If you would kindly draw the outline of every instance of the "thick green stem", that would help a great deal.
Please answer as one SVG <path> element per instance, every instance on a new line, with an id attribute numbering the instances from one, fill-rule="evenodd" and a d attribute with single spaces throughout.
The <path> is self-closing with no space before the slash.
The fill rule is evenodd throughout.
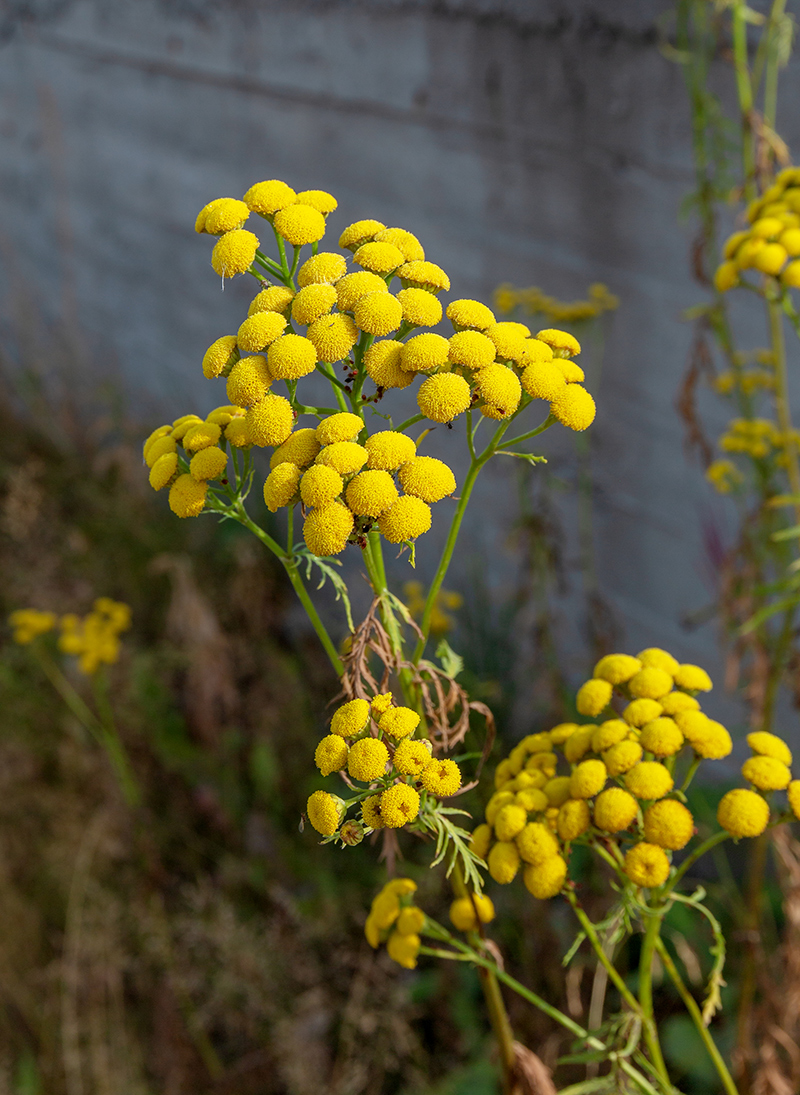
<path id="1" fill-rule="evenodd" d="M 639 970 L 639 1002 L 645 1018 L 643 1033 L 650 1057 L 658 1072 L 668 1084 L 669 1079 L 658 1036 L 653 1014 L 652 977 L 653 960 L 661 926 L 661 913 L 655 912 L 645 916 L 645 934 L 641 952 Z"/>
<path id="2" fill-rule="evenodd" d="M 344 672 L 344 666 L 338 652 L 325 627 L 307 591 L 295 564 L 284 558 L 283 564 L 289 578 L 323 646 L 336 675 L 341 678 Z"/>
<path id="3" fill-rule="evenodd" d="M 703 1021 L 702 1014 L 699 1007 L 681 978 L 679 972 L 662 939 L 658 937 L 656 941 L 656 950 L 668 974 L 676 987 L 713 1062 L 727 1095 L 739 1095 L 737 1088 L 725 1063 L 708 1029 Z"/>
<path id="4" fill-rule="evenodd" d="M 637 1015 L 642 1017 L 640 1005 L 636 998 L 631 992 L 610 960 L 603 947 L 592 923 L 580 904 L 573 890 L 567 887 L 564 893 L 583 929 L 591 946 L 599 960 L 606 970 L 611 980 L 630 1009 Z"/>
<path id="5" fill-rule="evenodd" d="M 742 154 L 744 177 L 744 197 L 748 201 L 755 197 L 756 193 L 754 136 L 752 126 L 753 92 L 748 60 L 746 9 L 747 5 L 743 0 L 736 0 L 732 13 L 733 31 L 734 63 L 742 129 Z"/>

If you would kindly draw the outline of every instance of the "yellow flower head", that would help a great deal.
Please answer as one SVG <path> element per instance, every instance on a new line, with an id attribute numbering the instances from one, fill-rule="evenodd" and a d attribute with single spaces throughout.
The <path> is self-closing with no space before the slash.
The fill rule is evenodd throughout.
<path id="1" fill-rule="evenodd" d="M 789 768 L 782 762 L 771 756 L 757 755 L 745 760 L 741 770 L 745 779 L 760 790 L 767 791 L 783 790 L 788 786 L 791 780 L 791 774 Z"/>
<path id="2" fill-rule="evenodd" d="M 651 699 L 644 698 L 633 701 L 625 707 L 622 713 L 624 720 L 634 727 L 640 727 L 660 716 L 664 710 L 661 703 Z"/>
<path id="3" fill-rule="evenodd" d="M 344 738 L 336 734 L 330 734 L 321 740 L 315 751 L 315 763 L 324 777 L 344 768 L 347 763 L 349 750 Z"/>
<path id="4" fill-rule="evenodd" d="M 461 773 L 457 764 L 448 758 L 443 760 L 431 760 L 423 770 L 420 778 L 423 786 L 431 793 L 441 797 L 448 797 L 454 794 L 461 785 Z"/>
<path id="5" fill-rule="evenodd" d="M 516 803 L 510 803 L 501 807 L 494 819 L 494 827 L 497 838 L 502 841 L 511 841 L 525 828 L 527 821 L 527 811 Z"/>
<path id="6" fill-rule="evenodd" d="M 184 448 L 189 452 L 196 452 L 217 444 L 221 436 L 221 429 L 216 423 L 200 422 L 191 426 L 184 436 L 183 441 Z"/>
<path id="7" fill-rule="evenodd" d="M 442 373 L 424 380 L 416 397 L 420 411 L 432 421 L 443 423 L 449 422 L 469 408 L 472 398 L 469 385 L 463 378 L 453 373 Z"/>
<path id="8" fill-rule="evenodd" d="M 396 748 L 393 760 L 395 769 L 402 774 L 418 777 L 424 768 L 431 760 L 431 752 L 425 741 L 406 738 Z"/>
<path id="9" fill-rule="evenodd" d="M 264 398 L 273 381 L 266 358 L 262 355 L 253 355 L 239 360 L 233 367 L 227 379 L 226 394 L 231 403 L 239 407 L 247 408 Z"/>
<path id="10" fill-rule="evenodd" d="M 641 745 L 635 741 L 627 740 L 619 743 L 604 752 L 602 757 L 610 776 L 618 776 L 628 771 L 641 760 L 643 753 Z"/>
<path id="11" fill-rule="evenodd" d="M 347 766 L 349 775 L 354 779 L 362 782 L 369 783 L 377 779 L 384 774 L 389 758 L 388 750 L 385 744 L 377 738 L 367 737 L 357 741 L 350 747 Z"/>
<path id="12" fill-rule="evenodd" d="M 270 459 L 270 468 L 273 469 L 283 463 L 291 463 L 301 468 L 313 463 L 321 448 L 321 444 L 317 438 L 315 429 L 305 428 L 293 432 L 287 440 L 274 451 Z"/>
<path id="13" fill-rule="evenodd" d="M 379 275 L 368 271 L 359 271 L 347 275 L 339 280 L 335 285 L 338 307 L 341 312 L 351 312 L 359 300 L 371 293 L 379 292 L 389 296 L 387 284 Z"/>
<path id="14" fill-rule="evenodd" d="M 627 683 L 630 692 L 636 698 L 644 698 L 654 700 L 658 700 L 672 690 L 673 682 L 671 675 L 663 669 L 652 667 L 645 667 L 632 677 Z"/>
<path id="15" fill-rule="evenodd" d="M 297 275 L 297 284 L 302 288 L 314 284 L 333 284 L 345 275 L 347 267 L 345 258 L 336 252 L 321 252 L 302 263 Z"/>
<path id="16" fill-rule="evenodd" d="M 148 468 L 152 468 L 158 459 L 165 454 L 175 453 L 177 450 L 177 443 L 172 436 L 166 435 L 151 442 L 146 446 L 145 463 Z"/>
<path id="17" fill-rule="evenodd" d="M 789 785 L 787 789 L 787 797 L 791 808 L 796 818 L 800 819 L 800 780 L 793 780 Z"/>
<path id="18" fill-rule="evenodd" d="M 185 518 L 199 515 L 204 509 L 208 486 L 207 482 L 198 482 L 189 473 L 179 475 L 170 488 L 168 501 L 170 508 L 178 517 Z"/>
<path id="19" fill-rule="evenodd" d="M 735 837 L 755 837 L 764 832 L 769 821 L 769 805 L 760 795 L 753 791 L 739 788 L 727 792 L 720 801 L 717 813 L 717 819 L 722 828 Z"/>
<path id="20" fill-rule="evenodd" d="M 492 340 L 482 333 L 475 330 L 466 329 L 456 332 L 448 341 L 449 347 L 448 356 L 449 360 L 453 365 L 457 365 L 472 369 L 481 369 L 494 363 L 496 354 L 496 349 Z"/>
<path id="21" fill-rule="evenodd" d="M 514 799 L 515 803 L 523 807 L 527 813 L 541 813 L 548 809 L 550 802 L 546 793 L 532 785 L 525 789 L 516 791 Z"/>
<path id="22" fill-rule="evenodd" d="M 664 714 L 674 718 L 679 713 L 692 710 L 695 711 L 699 710 L 700 705 L 695 698 L 679 691 L 674 691 L 663 697 L 659 701 L 662 706 Z"/>
<path id="23" fill-rule="evenodd" d="M 732 738 L 726 728 L 716 721 L 708 719 L 702 728 L 694 734 L 693 738 L 689 739 L 694 750 L 697 755 L 707 759 L 721 759 L 729 755 L 732 750 Z"/>
<path id="24" fill-rule="evenodd" d="M 559 395 L 567 390 L 567 382 L 564 378 L 564 373 L 549 361 L 542 361 L 541 364 L 537 364 L 526 366 L 522 374 L 522 386 L 528 394 L 532 396 L 534 400 L 545 400 L 549 403 L 557 399 Z"/>
<path id="25" fill-rule="evenodd" d="M 221 375 L 231 361 L 237 346 L 236 336 L 223 336 L 215 341 L 207 350 L 202 361 L 202 368 L 204 377 L 211 379 Z"/>
<path id="26" fill-rule="evenodd" d="M 781 274 L 781 281 L 790 288 L 800 288 L 800 260 L 796 260 L 788 263 Z"/>
<path id="27" fill-rule="evenodd" d="M 420 937 L 415 934 L 402 934 L 396 931 L 389 936 L 387 943 L 387 953 L 392 960 L 404 968 L 411 969 L 416 968 L 418 955 L 421 945 Z"/>
<path id="28" fill-rule="evenodd" d="M 428 332 L 416 336 L 404 344 L 400 358 L 400 365 L 404 370 L 414 372 L 428 372 L 446 365 L 448 361 L 449 346 L 448 341 L 441 336 L 434 333 Z"/>
<path id="29" fill-rule="evenodd" d="M 332 718 L 331 727 L 331 732 L 346 738 L 355 737 L 365 729 L 370 713 L 370 705 L 366 700 L 358 698 L 347 702 L 337 709 Z"/>
<path id="30" fill-rule="evenodd" d="M 425 921 L 425 914 L 419 907 L 413 906 L 407 906 L 401 909 L 395 925 L 395 930 L 401 935 L 417 935 L 424 925 Z"/>
<path id="31" fill-rule="evenodd" d="M 172 482 L 178 468 L 178 458 L 176 453 L 164 453 L 154 464 L 150 471 L 149 478 L 150 486 L 157 491 L 163 489 Z"/>
<path id="32" fill-rule="evenodd" d="M 319 241 L 324 236 L 326 224 L 325 218 L 319 211 L 308 205 L 294 204 L 277 212 L 274 217 L 273 224 L 275 229 L 281 237 L 296 247 Z"/>
<path id="33" fill-rule="evenodd" d="M 606 680 L 593 678 L 585 682 L 578 691 L 576 698 L 576 706 L 579 713 L 589 717 L 596 717 L 609 705 L 612 695 L 612 685 Z"/>
<path id="34" fill-rule="evenodd" d="M 578 383 L 567 385 L 551 403 L 551 413 L 561 424 L 577 432 L 581 432 L 590 426 L 594 420 L 596 409 L 594 398 Z"/>
<path id="35" fill-rule="evenodd" d="M 403 264 L 405 260 L 401 251 L 391 243 L 373 241 L 361 245 L 354 253 L 354 261 L 359 265 L 371 271 L 384 275 L 394 271 Z"/>
<path id="36" fill-rule="evenodd" d="M 382 292 L 371 292 L 360 298 L 354 305 L 353 314 L 354 322 L 359 329 L 375 336 L 384 336 L 397 329 L 402 321 L 402 305 L 397 298 L 388 293 Z"/>
<path id="37" fill-rule="evenodd" d="M 170 435 L 177 440 L 181 441 L 192 427 L 204 421 L 197 415 L 186 415 L 181 418 L 176 420 Z"/>
<path id="38" fill-rule="evenodd" d="M 512 882 L 520 866 L 520 854 L 515 843 L 498 841 L 494 844 L 489 853 L 487 861 L 490 875 L 498 884 L 504 885 Z"/>
<path id="39" fill-rule="evenodd" d="M 677 673 L 680 667 L 678 661 L 673 656 L 663 649 L 653 647 L 642 650 L 637 656 L 643 667 L 657 668 L 663 670 L 672 677 Z"/>
<path id="40" fill-rule="evenodd" d="M 694 820 L 689 810 L 681 803 L 672 799 L 663 799 L 649 807 L 644 814 L 644 835 L 648 842 L 673 851 L 681 850 L 690 840 L 694 832 Z"/>
<path id="41" fill-rule="evenodd" d="M 545 329 L 538 332 L 535 337 L 550 346 L 556 356 L 571 357 L 580 354 L 581 350 L 580 344 L 576 338 L 567 332 L 555 329 Z"/>
<path id="42" fill-rule="evenodd" d="M 367 375 L 372 379 L 376 386 L 385 389 L 396 388 L 403 389 L 413 382 L 416 373 L 406 371 L 401 367 L 400 362 L 403 343 L 392 340 L 374 342 L 364 355 L 364 364 Z"/>
<path id="43" fill-rule="evenodd" d="M 670 863 L 664 850 L 658 845 L 642 842 L 629 850 L 625 857 L 623 870 L 634 884 L 641 887 L 652 888 L 662 885 L 669 877 Z"/>
<path id="44" fill-rule="evenodd" d="M 307 337 L 314 345 L 319 361 L 333 364 L 347 356 L 359 337 L 358 330 L 350 315 L 330 314 L 321 317 L 313 322 L 307 329 Z"/>
<path id="45" fill-rule="evenodd" d="M 310 512 L 304 522 L 303 531 L 304 540 L 310 552 L 319 557 L 325 557 L 337 554 L 344 550 L 354 525 L 354 519 L 350 510 L 338 501 Z"/>
<path id="46" fill-rule="evenodd" d="M 564 742 L 564 754 L 567 760 L 572 764 L 577 763 L 590 750 L 591 746 L 592 738 L 597 727 L 593 725 L 580 727 Z"/>
<path id="47" fill-rule="evenodd" d="M 316 347 L 310 339 L 291 333 L 282 336 L 271 344 L 268 351 L 268 366 L 273 377 L 280 379 L 298 379 L 314 371 L 317 360 Z"/>
<path id="48" fill-rule="evenodd" d="M 676 687 L 690 691 L 709 691 L 713 688 L 713 684 L 707 672 L 699 666 L 688 664 L 681 664 L 674 675 L 674 679 Z"/>
<path id="49" fill-rule="evenodd" d="M 487 824 L 479 824 L 472 833 L 469 848 L 478 858 L 485 860 L 492 842 L 493 834 L 491 825 Z"/>
<path id="50" fill-rule="evenodd" d="M 338 208 L 338 201 L 329 193 L 322 190 L 308 190 L 297 193 L 296 198 L 297 202 L 304 205 L 310 206 L 322 214 L 327 215 L 334 211 Z"/>
<path id="51" fill-rule="evenodd" d="M 264 398 L 247 410 L 246 419 L 247 431 L 252 443 L 259 446 L 280 446 L 288 439 L 293 427 L 294 418 L 290 402 L 283 397 L 268 393 Z"/>
<path id="52" fill-rule="evenodd" d="M 390 243 L 400 250 L 406 261 L 424 260 L 425 256 L 424 250 L 417 237 L 407 230 L 395 227 L 390 227 L 377 232 L 374 238 L 377 243 Z"/>
<path id="53" fill-rule="evenodd" d="M 257 312 L 245 320 L 240 327 L 237 334 L 237 342 L 240 349 L 249 352 L 259 352 L 275 341 L 282 333 L 286 326 L 286 318 L 280 313 L 273 311 L 267 312 Z"/>
<path id="54" fill-rule="evenodd" d="M 589 759 L 578 764 L 574 770 L 570 779 L 569 789 L 570 797 L 586 799 L 594 797 L 604 787 L 607 777 L 607 770 L 604 763 L 600 760 L 594 759 Z"/>
<path id="55" fill-rule="evenodd" d="M 353 441 L 364 427 L 362 419 L 357 415 L 346 412 L 340 412 L 322 420 L 316 428 L 316 437 L 319 443 L 323 446 L 345 441 Z"/>
<path id="56" fill-rule="evenodd" d="M 143 457 L 146 463 L 148 458 L 148 453 L 152 445 L 163 438 L 171 434 L 172 428 L 170 425 L 162 425 L 153 431 L 144 442 L 143 447 Z"/>
<path id="57" fill-rule="evenodd" d="M 588 804 L 585 799 L 568 799 L 559 809 L 557 821 L 557 829 L 558 835 L 562 841 L 569 842 L 578 838 L 591 826 L 591 816 Z"/>
<path id="58" fill-rule="evenodd" d="M 391 507 L 398 499 L 397 489 L 390 474 L 382 470 L 367 470 L 356 475 L 347 486 L 345 497 L 348 506 L 356 514 L 362 516 L 379 517 Z"/>
<path id="59" fill-rule="evenodd" d="M 556 854 L 539 864 L 526 867 L 523 876 L 524 885 L 533 896 L 538 899 L 548 899 L 556 896 L 562 889 L 566 880 L 567 872 L 567 864 L 561 855 Z"/>
<path id="60" fill-rule="evenodd" d="M 405 287 L 411 286 L 425 288 L 432 292 L 437 292 L 441 290 L 450 290 L 450 279 L 443 269 L 435 264 L 424 260 L 415 260 L 403 264 L 396 272 Z"/>
<path id="61" fill-rule="evenodd" d="M 374 238 L 380 232 L 385 229 L 385 225 L 378 221 L 368 219 L 355 222 L 344 229 L 338 241 L 341 248 L 354 251 L 364 243 Z"/>
<path id="62" fill-rule="evenodd" d="M 736 262 L 729 260 L 720 264 L 715 271 L 713 280 L 715 288 L 720 292 L 725 292 L 731 289 L 737 285 L 739 281 L 739 270 Z"/>
<path id="63" fill-rule="evenodd" d="M 378 724 L 381 731 L 396 739 L 406 738 L 414 732 L 419 724 L 420 720 L 419 714 L 407 707 L 399 706 L 390 708 L 380 716 Z"/>
<path id="64" fill-rule="evenodd" d="M 457 485 L 452 470 L 443 462 L 434 457 L 415 457 L 401 467 L 398 476 L 401 485 L 406 494 L 422 499 L 425 503 L 434 503 L 453 493 Z"/>
<path id="65" fill-rule="evenodd" d="M 638 813 L 638 804 L 636 800 L 631 794 L 619 787 L 612 787 L 599 793 L 594 805 L 594 823 L 597 828 L 606 832 L 615 833 L 628 829 L 635 819 Z"/>
<path id="66" fill-rule="evenodd" d="M 496 915 L 493 904 L 487 895 L 474 895 L 456 899 L 450 906 L 449 915 L 453 925 L 458 931 L 467 932 L 476 930 L 479 919 L 483 923 L 489 923 Z"/>
<path id="67" fill-rule="evenodd" d="M 362 801 L 361 808 L 361 814 L 364 824 L 370 828 L 375 829 L 383 828 L 383 822 L 380 810 L 380 795 L 373 795 Z"/>
<path id="68" fill-rule="evenodd" d="M 23 609 L 10 613 L 9 622 L 13 630 L 13 641 L 21 645 L 26 645 L 34 641 L 37 637 L 50 631 L 55 627 L 57 618 L 54 613 L 32 609 Z"/>
<path id="69" fill-rule="evenodd" d="M 372 712 L 374 716 L 379 716 L 386 712 L 392 705 L 392 701 L 393 697 L 391 691 L 374 696 L 372 700 L 370 706 Z"/>
<path id="70" fill-rule="evenodd" d="M 232 447 L 239 448 L 250 446 L 252 442 L 249 436 L 246 419 L 241 417 L 236 417 L 225 428 L 225 438 Z"/>
<path id="71" fill-rule="evenodd" d="M 259 292 L 248 307 L 248 318 L 260 312 L 266 312 L 285 313 L 290 306 L 295 296 L 294 291 L 284 286 L 271 286 Z"/>
<path id="72" fill-rule="evenodd" d="M 571 384 L 582 382 L 585 380 L 584 370 L 574 362 L 561 358 L 555 358 L 552 363 L 561 373 L 566 383 Z"/>
<path id="73" fill-rule="evenodd" d="M 413 440 L 406 435 L 392 430 L 378 431 L 366 439 L 365 446 L 368 454 L 367 467 L 372 470 L 394 471 L 414 460 L 416 456 L 416 446 Z"/>
<path id="74" fill-rule="evenodd" d="M 264 501 L 270 511 L 274 513 L 280 508 L 288 505 L 297 494 L 302 470 L 294 464 L 289 462 L 282 462 L 271 471 L 266 480 L 263 489 Z"/>
<path id="75" fill-rule="evenodd" d="M 521 385 L 518 377 L 511 369 L 501 364 L 494 363 L 479 370 L 475 375 L 476 391 L 480 398 L 499 413 L 494 417 L 508 417 L 515 412 L 519 405 L 521 397 Z"/>
<path id="76" fill-rule="evenodd" d="M 291 309 L 293 319 L 298 323 L 304 325 L 310 324 L 320 317 L 329 313 L 337 302 L 337 296 L 336 291 L 332 285 L 325 283 L 315 283 L 302 288 L 293 299 Z"/>
<path id="77" fill-rule="evenodd" d="M 429 506 L 421 500 L 412 496 L 401 496 L 379 519 L 378 524 L 381 533 L 388 542 L 396 544 L 415 539 L 429 530 L 431 526 L 431 512 Z"/>
<path id="78" fill-rule="evenodd" d="M 331 467 L 319 464 L 315 464 L 304 472 L 300 481 L 300 495 L 305 505 L 317 508 L 328 506 L 342 493 L 344 485 L 341 475 Z"/>
<path id="79" fill-rule="evenodd" d="M 419 812 L 419 793 L 407 783 L 397 783 L 390 787 L 381 794 L 380 806 L 381 816 L 384 826 L 392 828 L 401 827 L 415 819 Z"/>
<path id="80" fill-rule="evenodd" d="M 526 339 L 530 334 L 528 328 L 520 324 L 509 322 L 499 322 L 491 325 L 485 332 L 495 346 L 497 356 L 503 360 L 521 364 L 525 353 Z"/>
<path id="81" fill-rule="evenodd" d="M 316 459 L 317 465 L 324 465 L 334 469 L 342 476 L 351 475 L 359 471 L 367 461 L 368 453 L 366 448 L 354 442 L 343 442 L 334 443 L 326 446 L 321 450 Z"/>
<path id="82" fill-rule="evenodd" d="M 206 230 L 205 225 L 208 214 L 217 206 L 227 199 L 217 198 L 203 206 L 196 217 L 195 226 L 196 233 L 202 233 Z"/>
<path id="83" fill-rule="evenodd" d="M 792 754 L 786 743 L 776 735 L 763 731 L 747 734 L 747 743 L 753 752 L 765 756 L 774 758 L 788 766 L 792 764 Z"/>
<path id="84" fill-rule="evenodd" d="M 211 203 L 205 207 L 207 211 L 202 231 L 214 235 L 220 235 L 243 227 L 250 214 L 250 210 L 244 202 L 230 198 L 221 198 Z M 198 223 L 202 215 L 202 210 L 198 220 Z"/>
<path id="85" fill-rule="evenodd" d="M 628 737 L 629 727 L 622 719 L 612 719 L 606 721 L 593 731 L 591 739 L 591 748 L 593 752 L 600 753 Z"/>
<path id="86" fill-rule="evenodd" d="M 641 660 L 625 654 L 612 654 L 604 657 L 596 664 L 594 671 L 594 677 L 606 680 L 613 685 L 623 684 L 636 675 L 642 667 Z"/>
<path id="87" fill-rule="evenodd" d="M 297 195 L 294 190 L 285 183 L 279 180 L 269 180 L 255 184 L 248 189 L 244 196 L 244 201 L 251 210 L 266 216 L 272 215 L 278 211 L 291 205 L 297 200 Z"/>
<path id="88" fill-rule="evenodd" d="M 446 310 L 446 315 L 456 329 L 473 329 L 484 331 L 497 322 L 493 312 L 485 305 L 478 301 L 467 299 L 460 299 L 450 303 Z"/>
<path id="89" fill-rule="evenodd" d="M 485 809 L 485 816 L 488 823 L 492 826 L 500 809 L 504 806 L 515 801 L 515 795 L 513 791 L 507 790 L 497 791 L 490 799 Z"/>
<path id="90" fill-rule="evenodd" d="M 215 244 L 212 254 L 212 267 L 218 275 L 224 278 L 230 278 L 238 274 L 243 273 L 252 265 L 260 241 L 256 235 L 244 229 L 238 229 L 225 233 Z"/>
<path id="91" fill-rule="evenodd" d="M 654 800 L 662 798 L 672 790 L 674 783 L 672 776 L 664 765 L 655 761 L 643 761 L 638 763 L 625 774 L 624 779 L 627 789 L 639 800 Z"/>
<path id="92" fill-rule="evenodd" d="M 313 793 L 309 798 L 307 804 L 307 812 L 309 820 L 314 829 L 323 836 L 330 836 L 335 833 L 344 817 L 345 813 L 345 805 L 341 799 L 322 790 Z"/>
<path id="93" fill-rule="evenodd" d="M 660 717 L 646 724 L 642 729 L 640 740 L 642 748 L 660 757 L 665 756 L 671 756 L 679 752 L 683 745 L 684 737 L 674 720 L 668 717 Z"/>
<path id="94" fill-rule="evenodd" d="M 442 317 L 442 305 L 436 296 L 423 289 L 415 288 L 406 288 L 397 293 L 397 298 L 401 305 L 403 319 L 408 323 L 414 326 L 434 326 L 439 323 Z"/>
<path id="95" fill-rule="evenodd" d="M 780 243 L 768 243 L 757 251 L 753 258 L 752 264 L 754 268 L 766 274 L 775 275 L 779 274 L 788 257 L 786 250 Z"/>
<path id="96" fill-rule="evenodd" d="M 199 451 L 190 461 L 190 473 L 197 481 L 207 481 L 221 478 L 227 466 L 227 453 L 218 447 L 214 446 Z"/>

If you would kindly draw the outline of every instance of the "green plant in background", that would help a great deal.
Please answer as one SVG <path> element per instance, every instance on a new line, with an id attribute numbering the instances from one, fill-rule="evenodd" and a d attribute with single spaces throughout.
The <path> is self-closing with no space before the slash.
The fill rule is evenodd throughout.
<path id="1" fill-rule="evenodd" d="M 791 295 L 800 281 L 800 173 L 788 165 L 789 153 L 777 130 L 779 74 L 791 55 L 795 21 L 779 0 L 758 11 L 737 0 L 721 5 L 684 0 L 676 4 L 674 39 L 663 48 L 682 67 L 690 100 L 696 186 L 685 207 L 699 222 L 692 258 L 694 276 L 708 290 L 709 298 L 688 312 L 695 326 L 692 356 L 679 401 L 690 444 L 700 452 L 710 484 L 735 503 L 738 522 L 732 545 L 719 565 L 716 611 L 726 632 L 733 678 L 740 687 L 753 731 L 770 731 L 781 695 L 797 693 L 792 677 L 798 656 L 796 621 L 799 598 L 795 543 L 800 525 L 800 471 L 797 433 L 791 417 L 785 332 L 787 321 L 798 332 L 798 315 Z M 763 881 L 769 846 L 765 835 L 753 845 L 744 903 L 735 914 L 746 941 L 739 991 L 739 1016 L 736 1060 L 743 1090 L 749 1090 L 759 1056 L 755 1009 L 760 932 L 766 929 Z M 718 457 L 707 440 L 696 397 L 697 385 L 705 377 L 735 415 L 717 442 Z M 763 343 L 745 348 L 734 309 L 744 295 L 731 290 L 742 289 L 762 308 Z M 737 111 L 728 114 L 717 92 L 716 71 L 721 61 L 725 64 Z M 730 217 L 742 200 L 747 206 L 737 217 L 739 230 L 729 235 Z"/>

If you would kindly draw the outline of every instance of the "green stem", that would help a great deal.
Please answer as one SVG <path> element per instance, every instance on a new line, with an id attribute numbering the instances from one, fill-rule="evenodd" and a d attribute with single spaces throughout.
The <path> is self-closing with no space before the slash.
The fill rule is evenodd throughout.
<path id="1" fill-rule="evenodd" d="M 567 887 L 564 893 L 583 929 L 598 959 L 606 970 L 611 980 L 630 1009 L 637 1015 L 644 1018 L 638 1001 L 628 988 L 624 981 L 606 954 L 592 923 L 580 904 L 573 890 Z"/>
<path id="2" fill-rule="evenodd" d="M 91 681 L 97 707 L 101 715 L 101 722 L 103 733 L 102 743 L 115 770 L 128 806 L 135 807 L 141 803 L 142 797 L 140 789 L 133 773 L 127 753 L 118 732 L 108 692 L 108 681 L 102 670 L 92 676 Z"/>
<path id="3" fill-rule="evenodd" d="M 656 950 L 668 974 L 672 980 L 688 1011 L 714 1065 L 727 1095 L 739 1095 L 737 1088 L 721 1055 L 703 1020 L 701 1010 L 684 983 L 675 964 L 662 939 L 658 937 L 656 941 Z"/>
<path id="4" fill-rule="evenodd" d="M 419 413 L 406 420 L 398 426 L 393 428 L 398 432 L 401 432 L 426 418 L 425 414 Z"/>
<path id="5" fill-rule="evenodd" d="M 747 4 L 742 0 L 735 0 L 732 16 L 733 30 L 734 63 L 742 131 L 742 153 L 744 177 L 744 197 L 749 202 L 756 194 L 754 139 L 751 118 L 753 106 L 753 93 L 748 61 L 747 24 L 745 16 Z"/>
<path id="6" fill-rule="evenodd" d="M 764 33 L 767 44 L 767 59 L 764 86 L 764 107 L 763 114 L 765 123 L 774 130 L 776 122 L 779 66 L 779 58 L 777 44 L 777 34 L 778 26 L 783 17 L 786 4 L 786 0 L 774 0 Z"/>
<path id="7" fill-rule="evenodd" d="M 653 1014 L 652 977 L 653 960 L 662 920 L 661 912 L 653 912 L 644 916 L 646 928 L 640 957 L 639 972 L 639 1003 L 645 1018 L 643 1034 L 652 1062 L 663 1079 L 668 1083 L 669 1079 L 658 1037 Z"/>
<path id="8" fill-rule="evenodd" d="M 505 441 L 499 448 L 502 450 L 529 439 L 542 433 L 553 425 L 557 421 L 553 415 L 548 415 L 544 422 L 538 427 L 532 430 Z"/>

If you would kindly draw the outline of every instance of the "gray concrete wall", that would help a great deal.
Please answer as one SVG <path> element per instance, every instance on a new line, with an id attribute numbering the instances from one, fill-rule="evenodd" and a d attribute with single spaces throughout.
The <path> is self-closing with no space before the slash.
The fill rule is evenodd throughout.
<path id="1" fill-rule="evenodd" d="M 560 297 L 577 298 L 591 281 L 604 280 L 623 302 L 610 326 L 593 440 L 597 481 L 597 544 L 601 585 L 624 630 L 628 649 L 659 642 L 686 658 L 715 662 L 713 630 L 682 632 L 679 618 L 707 601 L 702 522 L 725 517 L 695 468 L 684 462 L 682 428 L 673 406 L 691 338 L 680 312 L 699 297 L 688 273 L 688 233 L 677 226 L 678 205 L 692 185 L 687 106 L 679 70 L 657 51 L 655 25 L 667 0 L 442 0 L 303 3 L 262 0 L 32 0 L 0 6 L 0 226 L 5 248 L 4 289 L 25 280 L 50 308 L 73 307 L 97 351 L 119 362 L 128 383 L 159 401 L 167 416 L 209 407 L 223 398 L 198 372 L 202 352 L 215 337 L 235 330 L 252 291 L 239 280 L 222 290 L 209 265 L 210 241 L 193 233 L 195 211 L 214 196 L 240 194 L 255 180 L 272 177 L 332 191 L 341 201 L 330 235 L 357 217 L 371 216 L 412 230 L 453 279 L 452 295 L 488 298 L 497 283 L 535 284 Z M 491 557 L 495 588 L 509 587 L 517 563 L 505 544 L 515 508 L 513 468 L 499 461 L 487 471 L 456 567 L 463 582 L 476 551 Z M 445 502 L 433 532 L 419 544 L 420 574 L 425 579 L 444 530 Z M 553 429 L 541 446 L 562 467 L 570 467 L 571 438 Z M 428 450 L 451 458 L 456 434 L 439 430 Z M 788 117 L 790 144 L 799 120 Z"/>

